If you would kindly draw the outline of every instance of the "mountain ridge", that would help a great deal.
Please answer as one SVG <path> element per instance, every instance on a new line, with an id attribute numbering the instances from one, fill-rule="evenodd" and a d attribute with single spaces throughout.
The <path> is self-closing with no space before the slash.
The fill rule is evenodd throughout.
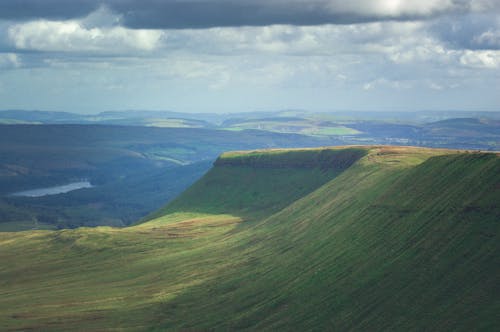
<path id="1" fill-rule="evenodd" d="M 356 162 L 340 172 L 320 168 L 294 169 L 287 177 L 282 168 L 256 168 L 245 165 L 217 165 L 186 192 L 161 210 L 157 218 L 128 228 L 118 229 L 105 227 L 58 231 L 21 232 L 10 236 L 0 234 L 0 259 L 6 263 L 0 270 L 0 295 L 0 321 L 6 329 L 49 328 L 53 330 L 122 328 L 129 330 L 199 330 L 210 329 L 291 330 L 403 330 L 495 330 L 500 324 L 496 314 L 500 308 L 498 281 L 500 274 L 499 222 L 500 158 L 499 154 L 403 147 L 372 146 L 356 147 L 367 151 Z M 282 196 L 283 205 L 263 206 L 251 193 L 259 188 L 259 197 L 274 193 Z M 304 186 L 303 192 L 293 190 L 292 179 Z M 249 181 L 241 175 L 256 171 Z"/>

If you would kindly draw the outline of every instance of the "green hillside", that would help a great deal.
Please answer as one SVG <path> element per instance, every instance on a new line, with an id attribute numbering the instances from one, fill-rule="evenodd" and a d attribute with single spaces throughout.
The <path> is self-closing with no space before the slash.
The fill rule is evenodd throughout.
<path id="1" fill-rule="evenodd" d="M 315 190 L 342 172 L 366 154 L 366 150 L 358 148 L 346 149 L 281 149 L 246 152 L 235 152 L 225 153 L 214 162 L 215 166 L 201 179 L 170 204 L 152 215 L 149 219 L 181 211 L 216 214 L 227 213 L 234 214 L 249 220 L 259 219 L 277 212 L 296 200 Z"/>
<path id="2" fill-rule="evenodd" d="M 500 326 L 500 235 L 500 155 L 405 147 L 353 147 L 222 154 L 209 173 L 149 221 L 132 227 L 120 229 L 105 227 L 57 231 L 36 231 L 0 234 L 0 330 L 81 330 L 104 329 L 147 330 L 364 330 L 498 330 Z"/>

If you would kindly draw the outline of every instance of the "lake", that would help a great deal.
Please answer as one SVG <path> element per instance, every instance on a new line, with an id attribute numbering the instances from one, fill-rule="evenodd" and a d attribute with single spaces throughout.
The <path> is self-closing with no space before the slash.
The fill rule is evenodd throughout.
<path id="1" fill-rule="evenodd" d="M 86 181 L 81 181 L 77 182 L 73 182 L 68 184 L 63 185 L 44 188 L 40 188 L 18 192 L 11 194 L 11 196 L 26 197 L 40 197 L 50 195 L 60 194 L 65 193 L 79 189 L 85 188 L 89 188 L 93 187 L 90 182 Z"/>

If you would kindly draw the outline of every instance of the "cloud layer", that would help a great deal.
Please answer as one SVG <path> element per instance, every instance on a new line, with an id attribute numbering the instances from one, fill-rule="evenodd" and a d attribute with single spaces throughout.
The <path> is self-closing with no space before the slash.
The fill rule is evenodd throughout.
<path id="1" fill-rule="evenodd" d="M 255 0 L 115 1 L 0 0 L 0 108 L 40 108 L 87 111 L 125 108 L 158 109 L 172 108 L 188 111 L 227 111 L 277 108 L 340 109 L 477 109 L 499 110 L 500 102 L 496 87 L 500 85 L 500 2 L 492 0 L 380 0 L 376 1 L 360 0 L 347 1 L 329 0 Z M 29 91 L 31 97 L 27 99 L 23 91 Z"/>
<path id="2" fill-rule="evenodd" d="M 141 29 L 162 29 L 201 28 L 231 26 L 263 26 L 277 24 L 300 25 L 344 24 L 368 22 L 383 20 L 406 20 L 423 19 L 443 15 L 476 12 L 499 12 L 500 4 L 497 0 L 352 0 L 256 0 L 167 0 L 163 1 L 151 0 L 81 0 L 77 1 L 55 0 L 6 0 L 0 2 L 0 18 L 12 20 L 26 20 L 39 19 L 60 20 L 81 18 L 103 6 L 110 9 L 122 18 L 124 26 Z"/>

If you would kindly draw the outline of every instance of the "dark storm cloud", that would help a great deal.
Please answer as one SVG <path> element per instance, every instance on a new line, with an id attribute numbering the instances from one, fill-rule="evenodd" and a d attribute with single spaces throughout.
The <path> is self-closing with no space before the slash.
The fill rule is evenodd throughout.
<path id="1" fill-rule="evenodd" d="M 278 24 L 314 25 L 328 23 L 352 23 L 372 20 L 376 17 L 369 17 L 352 14 L 338 14 L 325 12 L 325 1 L 311 1 L 307 3 L 299 1 L 284 2 L 280 1 L 263 1 L 257 0 L 249 1 L 241 0 L 237 1 L 217 0 L 187 0 L 183 1 L 173 0 L 160 1 L 152 0 L 135 1 L 127 0 L 79 0 L 75 1 L 59 0 L 0 0 L 0 18 L 10 20 L 27 20 L 40 18 L 47 19 L 71 19 L 86 16 L 101 6 L 106 6 L 116 13 L 122 16 L 124 25 L 133 28 L 203 28 L 221 26 L 257 26 Z"/>
<path id="2" fill-rule="evenodd" d="M 170 1 L 166 2 L 146 1 L 144 6 L 135 6 L 133 1 L 125 2 L 108 2 L 108 6 L 123 15 L 124 24 L 133 28 L 198 28 L 240 26 L 262 26 L 276 24 L 307 25 L 316 25 L 330 23 L 344 24 L 375 20 L 377 18 L 364 15 L 357 15 L 353 13 L 335 13 L 325 10 L 325 2 L 321 1 L 300 2 L 266 1 L 233 1 L 215 0 L 213 1 Z"/>
<path id="3" fill-rule="evenodd" d="M 0 0 L 0 19 L 11 20 L 26 20 L 42 18 L 45 19 L 70 19 L 85 16 L 99 7 L 99 1 L 91 0 L 79 0 L 75 1 L 55 0 Z"/>
<path id="4" fill-rule="evenodd" d="M 26 20 L 39 18 L 52 19 L 68 19 L 86 16 L 101 6 L 105 6 L 122 17 L 122 25 L 133 28 L 175 29 L 190 28 L 200 28 L 234 26 L 261 26 L 274 24 L 315 25 L 330 23 L 337 24 L 357 23 L 384 20 L 407 20 L 432 17 L 447 13 L 466 12 L 474 8 L 472 0 L 454 0 L 442 3 L 428 0 L 416 1 L 353 0 L 349 1 L 331 0 L 170 0 L 78 0 L 74 1 L 62 0 L 0 0 L 0 18 L 11 20 Z M 498 8 L 493 0 L 474 0 L 475 4 L 485 2 L 487 9 Z"/>

